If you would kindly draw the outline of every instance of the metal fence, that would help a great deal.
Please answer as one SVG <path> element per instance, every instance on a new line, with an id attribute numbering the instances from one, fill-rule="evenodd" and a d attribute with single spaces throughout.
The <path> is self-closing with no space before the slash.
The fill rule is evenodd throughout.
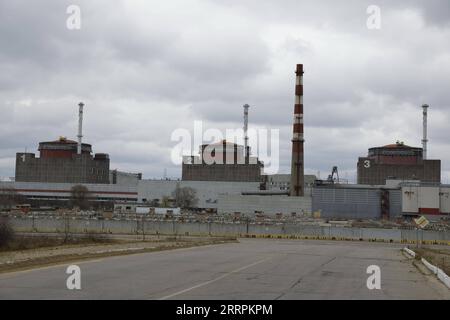
<path id="1" fill-rule="evenodd" d="M 324 188 L 313 188 L 312 197 L 312 208 L 313 212 L 319 211 L 322 218 L 361 219 L 381 219 L 381 193 L 380 189 L 368 188 Z M 389 190 L 390 212 L 391 218 L 402 214 L 401 203 L 401 194 L 400 190 Z"/>

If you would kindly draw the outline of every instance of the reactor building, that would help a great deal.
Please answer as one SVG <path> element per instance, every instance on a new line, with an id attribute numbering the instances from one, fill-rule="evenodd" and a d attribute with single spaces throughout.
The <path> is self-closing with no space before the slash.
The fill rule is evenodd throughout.
<path id="1" fill-rule="evenodd" d="M 35 182 L 58 183 L 77 183 L 106 184 L 110 184 L 110 162 L 109 155 L 102 153 L 92 154 L 92 147 L 90 144 L 82 143 L 82 132 L 83 110 L 84 104 L 80 102 L 79 110 L 78 141 L 70 140 L 62 136 L 58 140 L 46 142 L 39 142 L 39 148 L 40 156 L 38 157 L 33 153 L 16 153 L 15 182 Z"/>
<path id="2" fill-rule="evenodd" d="M 441 171 L 441 160 L 427 160 L 423 158 L 423 149 L 415 147 L 408 146 L 401 142 L 396 142 L 395 144 L 391 144 L 380 147 L 376 147 L 370 148 L 367 157 L 359 157 L 357 167 L 357 183 L 367 185 L 384 185 L 388 179 L 411 180 L 419 180 L 425 182 L 431 182 L 440 183 Z"/>
<path id="3" fill-rule="evenodd" d="M 200 156 L 188 156 L 184 157 L 182 167 L 182 180 L 187 181 L 223 181 L 246 182 L 263 182 L 262 172 L 264 167 L 262 162 L 255 157 L 250 157 L 248 152 L 243 152 L 250 148 L 223 140 L 219 142 L 211 144 L 204 144 L 200 146 Z"/>
<path id="4" fill-rule="evenodd" d="M 182 180 L 187 181 L 217 181 L 240 182 L 258 182 L 263 183 L 264 179 L 262 173 L 264 166 L 262 162 L 256 157 L 250 156 L 250 150 L 248 132 L 248 128 L 249 104 L 243 105 L 244 113 L 244 125 L 243 129 L 244 139 L 244 146 L 225 140 L 214 143 L 200 145 L 199 156 L 187 156 L 183 157 L 182 172 Z"/>
<path id="5" fill-rule="evenodd" d="M 427 145 L 428 141 L 427 128 L 428 111 L 429 105 L 423 103 L 422 107 L 423 111 L 423 131 L 422 148 L 408 146 L 398 140 L 395 144 L 391 144 L 380 147 L 369 148 L 368 157 L 360 157 L 357 166 L 357 183 L 368 185 L 384 185 L 388 179 L 407 180 L 417 180 L 427 183 L 440 183 L 441 179 L 441 160 L 427 160 Z"/>

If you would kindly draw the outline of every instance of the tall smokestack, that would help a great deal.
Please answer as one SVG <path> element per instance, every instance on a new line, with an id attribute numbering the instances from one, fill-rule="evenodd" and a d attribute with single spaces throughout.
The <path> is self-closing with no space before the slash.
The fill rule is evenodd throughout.
<path id="1" fill-rule="evenodd" d="M 303 64 L 297 64 L 296 69 L 295 103 L 294 114 L 292 149 L 291 174 L 291 183 L 290 196 L 304 196 L 304 138 L 303 115 Z"/>
<path id="2" fill-rule="evenodd" d="M 77 153 L 80 154 L 82 153 L 82 136 L 83 138 L 82 131 L 83 113 L 83 111 L 84 103 L 81 102 L 78 104 L 79 108 L 79 117 L 78 130 L 78 134 L 77 136 L 78 138 Z"/>
<path id="3" fill-rule="evenodd" d="M 429 107 L 427 104 L 423 104 L 422 106 L 423 110 L 423 137 L 422 141 L 423 151 L 423 159 L 427 160 L 427 141 L 428 143 L 427 134 L 427 112 Z"/>
<path id="4" fill-rule="evenodd" d="M 249 141 L 248 134 L 248 121 L 249 107 L 251 107 L 247 104 L 246 104 L 243 106 L 244 110 L 244 129 L 243 127 L 244 133 L 244 145 L 245 161 L 247 164 L 247 159 L 249 158 L 249 154 L 248 139 Z"/>

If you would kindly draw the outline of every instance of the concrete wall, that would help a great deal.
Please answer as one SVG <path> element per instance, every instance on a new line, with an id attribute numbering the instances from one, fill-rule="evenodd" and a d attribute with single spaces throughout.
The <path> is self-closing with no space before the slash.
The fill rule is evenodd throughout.
<path id="1" fill-rule="evenodd" d="M 291 215 L 291 213 L 295 213 L 300 216 L 304 213 L 311 213 L 311 197 L 292 197 L 281 195 L 220 195 L 218 201 L 218 214 L 239 212 L 248 215 L 253 215 L 257 212 L 261 212 L 267 215 L 274 215 L 278 213 L 281 213 L 285 215 Z"/>
<path id="2" fill-rule="evenodd" d="M 234 223 L 209 223 L 165 221 L 135 221 L 95 220 L 55 219 L 45 218 L 41 219 L 23 218 L 12 218 L 11 222 L 15 230 L 19 232 L 56 232 L 63 233 L 67 232 L 74 233 L 101 233 L 124 234 L 142 234 L 144 228 L 146 234 L 211 235 L 227 235 L 234 236 L 257 235 L 279 235 L 307 237 L 314 237 L 359 240 L 361 239 L 368 240 L 381 239 L 391 241 L 417 240 L 416 238 L 427 241 L 444 241 L 450 245 L 450 231 L 423 231 L 396 229 L 362 228 L 335 227 L 293 224 L 262 224 Z"/>
<path id="3" fill-rule="evenodd" d="M 435 209 L 439 212 L 440 203 L 440 199 L 439 195 L 440 189 L 439 187 L 420 187 L 419 200 L 419 208 Z"/>
<path id="4" fill-rule="evenodd" d="M 442 187 L 440 191 L 440 207 L 441 213 L 443 213 L 450 214 L 450 187 Z"/>
<path id="5" fill-rule="evenodd" d="M 419 184 L 406 184 L 401 187 L 402 199 L 402 210 L 404 213 L 421 214 L 419 213 L 428 214 L 450 214 L 450 186 L 443 185 L 439 186 L 422 186 Z"/>
<path id="6" fill-rule="evenodd" d="M 394 177 L 398 179 L 416 179 L 428 182 L 440 182 L 441 174 L 441 160 L 423 160 L 423 163 L 419 164 L 377 164 L 373 159 L 366 157 L 360 157 L 357 166 L 357 184 L 376 185 L 384 185 L 389 177 Z"/>
<path id="7" fill-rule="evenodd" d="M 107 158 L 96 159 L 89 154 L 75 155 L 71 158 L 36 158 L 34 153 L 16 153 L 16 159 L 15 180 L 19 182 L 45 182 L 68 183 L 84 183 L 109 184 L 109 170 L 110 160 Z"/>
<path id="8" fill-rule="evenodd" d="M 261 176 L 262 166 L 259 164 L 190 164 L 183 163 L 182 168 L 182 180 L 201 181 L 225 181 L 248 182 L 262 182 L 262 174 Z"/>

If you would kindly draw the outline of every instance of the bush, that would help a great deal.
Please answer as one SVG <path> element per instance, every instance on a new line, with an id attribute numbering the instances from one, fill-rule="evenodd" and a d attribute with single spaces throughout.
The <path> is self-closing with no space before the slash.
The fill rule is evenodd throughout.
<path id="1" fill-rule="evenodd" d="M 85 241 L 90 242 L 97 243 L 95 242 L 103 243 L 110 242 L 111 238 L 110 240 L 107 235 L 102 234 L 93 232 L 86 232 L 83 238 Z"/>
<path id="2" fill-rule="evenodd" d="M 14 235 L 14 231 L 9 222 L 6 218 L 0 218 L 0 247 L 6 247 L 13 239 Z"/>

